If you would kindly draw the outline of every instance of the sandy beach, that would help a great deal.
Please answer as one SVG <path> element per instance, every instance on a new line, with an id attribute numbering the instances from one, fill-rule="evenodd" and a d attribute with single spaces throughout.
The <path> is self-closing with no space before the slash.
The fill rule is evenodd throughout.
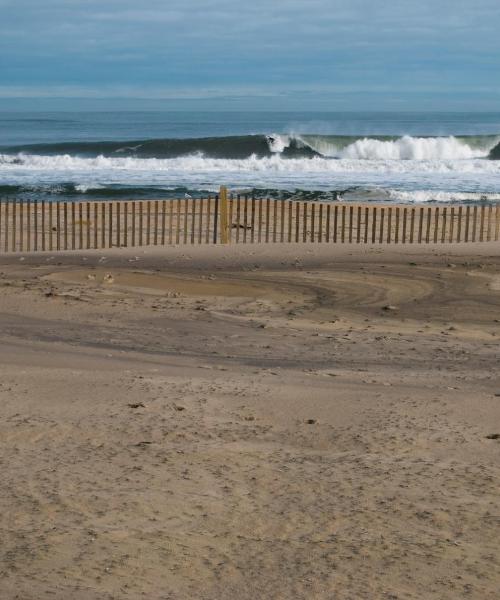
<path id="1" fill-rule="evenodd" d="M 497 243 L 413 246 L 291 245 L 172 247 L 0 256 L 0 538 L 0 596 L 1 600 L 226 599 L 444 600 L 496 598 L 500 587 L 500 373 L 500 256 Z"/>

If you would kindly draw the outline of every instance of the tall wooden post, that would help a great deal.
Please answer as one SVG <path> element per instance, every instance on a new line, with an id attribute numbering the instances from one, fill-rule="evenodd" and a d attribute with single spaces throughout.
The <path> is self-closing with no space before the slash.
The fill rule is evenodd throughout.
<path id="1" fill-rule="evenodd" d="M 227 189 L 225 186 L 221 186 L 219 196 L 219 211 L 220 233 L 220 240 L 222 244 L 228 244 L 230 241 L 230 232 L 228 218 L 228 204 Z"/>

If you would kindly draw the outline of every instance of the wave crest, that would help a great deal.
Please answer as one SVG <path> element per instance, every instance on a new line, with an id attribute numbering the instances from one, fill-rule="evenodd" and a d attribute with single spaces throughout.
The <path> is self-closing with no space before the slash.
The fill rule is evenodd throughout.
<path id="1" fill-rule="evenodd" d="M 380 160 L 455 160 L 490 157 L 495 159 L 499 149 L 500 136 L 437 137 L 345 136 L 280 134 L 262 135 L 232 136 L 211 138 L 161 139 L 130 141 L 78 142 L 64 142 L 52 144 L 39 144 L 4 148 L 3 152 L 10 155 L 23 154 L 96 158 L 100 156 L 109 157 L 155 159 L 177 158 L 196 155 L 214 159 L 246 159 L 252 156 L 263 158 L 278 155 L 286 159 L 320 157 L 333 159 Z"/>
<path id="2" fill-rule="evenodd" d="M 498 138 L 486 136 L 482 138 L 461 138 L 452 136 L 446 137 L 421 137 L 403 136 L 399 138 L 383 137 L 376 137 L 352 138 L 340 136 L 316 136 L 310 135 L 298 136 L 274 134 L 268 137 L 269 147 L 272 152 L 281 154 L 291 147 L 299 148 L 308 148 L 316 154 L 324 157 L 363 160 L 461 160 L 487 157 Z"/>
<path id="3" fill-rule="evenodd" d="M 488 153 L 471 147 L 454 137 L 442 138 L 417 138 L 405 136 L 395 141 L 383 141 L 366 138 L 357 141 L 350 145 L 341 152 L 342 158 L 372 160 L 459 160 L 486 157 Z"/>

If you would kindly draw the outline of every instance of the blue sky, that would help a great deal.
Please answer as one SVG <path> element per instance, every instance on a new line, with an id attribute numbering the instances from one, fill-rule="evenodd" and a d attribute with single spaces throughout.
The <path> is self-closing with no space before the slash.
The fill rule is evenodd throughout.
<path id="1" fill-rule="evenodd" d="M 163 108 L 330 110 L 500 110 L 500 2 L 496 0 L 371 0 L 141 0 L 0 0 L 0 108 L 65 106 Z"/>

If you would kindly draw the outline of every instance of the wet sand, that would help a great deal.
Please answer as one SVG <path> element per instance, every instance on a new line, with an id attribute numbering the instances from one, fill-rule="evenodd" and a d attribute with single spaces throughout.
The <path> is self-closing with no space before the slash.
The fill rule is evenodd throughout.
<path id="1" fill-rule="evenodd" d="M 420 247 L 279 245 L 90 251 L 64 254 L 12 255 L 0 257 L 0 462 L 0 599 L 7 599 L 262 599 L 494 599 L 500 588 L 500 374 L 500 256 L 498 243 Z"/>

